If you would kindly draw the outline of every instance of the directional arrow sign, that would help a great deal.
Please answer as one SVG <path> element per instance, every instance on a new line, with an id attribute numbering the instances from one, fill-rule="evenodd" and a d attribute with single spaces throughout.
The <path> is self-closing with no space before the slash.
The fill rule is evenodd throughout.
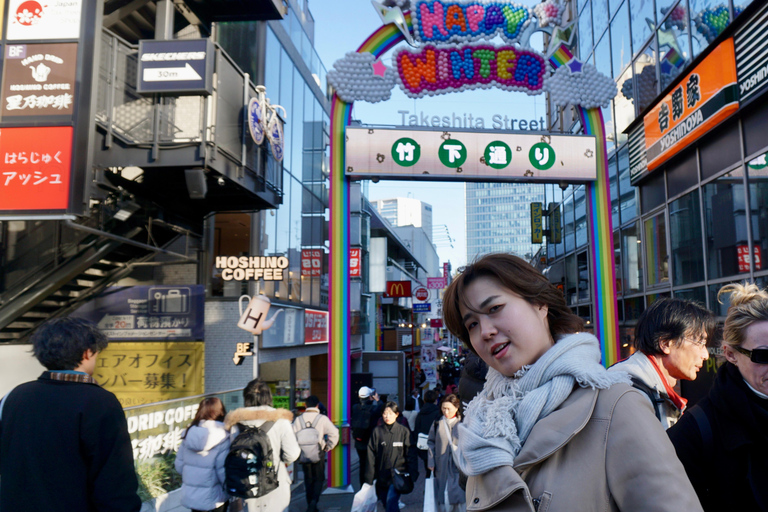
<path id="1" fill-rule="evenodd" d="M 184 67 L 149 68 L 144 68 L 143 80 L 147 82 L 175 81 L 194 80 L 201 80 L 202 77 L 195 71 L 189 63 L 186 63 Z"/>

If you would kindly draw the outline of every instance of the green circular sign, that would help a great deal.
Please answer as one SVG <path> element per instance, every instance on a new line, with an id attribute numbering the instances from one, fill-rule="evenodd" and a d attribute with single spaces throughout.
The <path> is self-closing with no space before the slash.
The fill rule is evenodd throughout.
<path id="1" fill-rule="evenodd" d="M 505 143 L 501 141 L 493 141 L 486 146 L 484 153 L 485 164 L 495 169 L 501 169 L 509 165 L 512 159 L 512 152 L 509 146 Z"/>
<path id="2" fill-rule="evenodd" d="M 544 142 L 540 142 L 532 146 L 529 152 L 529 161 L 537 170 L 546 170 L 550 168 L 554 165 L 556 158 L 554 150 L 550 145 Z"/>
<path id="3" fill-rule="evenodd" d="M 449 139 L 442 143 L 438 151 L 440 160 L 446 167 L 457 168 L 464 164 L 467 158 L 467 151 L 465 146 L 459 141 L 455 139 Z"/>
<path id="4" fill-rule="evenodd" d="M 393 159 L 399 166 L 410 167 L 417 163 L 420 157 L 420 145 L 414 140 L 406 137 L 398 139 L 392 146 L 391 153 Z"/>

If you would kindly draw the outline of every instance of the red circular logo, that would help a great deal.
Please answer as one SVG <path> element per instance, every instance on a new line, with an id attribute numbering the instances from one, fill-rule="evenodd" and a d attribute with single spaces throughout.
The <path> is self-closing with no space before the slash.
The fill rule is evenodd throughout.
<path id="1" fill-rule="evenodd" d="M 425 288 L 421 287 L 423 288 L 420 288 L 416 289 L 414 294 L 415 298 L 421 301 L 426 301 L 429 297 L 429 291 Z"/>
<path id="2" fill-rule="evenodd" d="M 24 2 L 19 6 L 15 15 L 19 24 L 26 26 L 30 26 L 39 22 L 44 14 L 43 7 L 39 2 L 32 0 Z"/>

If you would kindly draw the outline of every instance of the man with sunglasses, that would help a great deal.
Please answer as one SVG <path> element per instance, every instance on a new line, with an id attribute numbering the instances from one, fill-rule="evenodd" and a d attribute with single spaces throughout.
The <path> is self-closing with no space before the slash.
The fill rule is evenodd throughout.
<path id="1" fill-rule="evenodd" d="M 710 392 L 693 407 L 667 432 L 705 511 L 768 511 L 768 383 L 768 293 L 752 284 L 731 284 L 722 289 L 718 295 L 730 294 L 730 305 L 724 325 L 722 346 L 725 363 L 719 367 Z"/>
<path id="2" fill-rule="evenodd" d="M 643 392 L 651 402 L 656 415 L 665 429 L 675 424 L 685 409 L 687 401 L 673 389 L 678 380 L 695 380 L 699 371 L 709 356 L 707 340 L 714 327 L 714 318 L 711 312 L 695 302 L 677 298 L 663 298 L 650 305 L 641 315 L 636 326 L 634 344 L 636 351 L 627 359 L 612 366 L 610 370 L 619 370 L 629 373 L 633 386 Z"/>

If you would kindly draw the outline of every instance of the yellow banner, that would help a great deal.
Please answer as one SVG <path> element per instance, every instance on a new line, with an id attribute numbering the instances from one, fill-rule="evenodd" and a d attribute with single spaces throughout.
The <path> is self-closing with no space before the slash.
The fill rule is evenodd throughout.
<path id="1" fill-rule="evenodd" d="M 115 394 L 123 407 L 147 404 L 175 398 L 204 394 L 204 344 L 200 342 L 110 342 L 109 346 L 98 356 L 94 377 L 98 384 Z"/>

